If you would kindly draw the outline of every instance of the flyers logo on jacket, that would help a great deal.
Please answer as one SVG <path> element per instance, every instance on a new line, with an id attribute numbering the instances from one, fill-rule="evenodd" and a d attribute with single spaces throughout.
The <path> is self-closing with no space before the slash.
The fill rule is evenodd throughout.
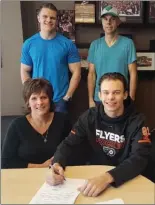
<path id="1" fill-rule="evenodd" d="M 142 130 L 142 139 L 137 142 L 139 143 L 151 143 L 150 136 L 149 128 L 147 127 L 143 127 Z"/>
<path id="2" fill-rule="evenodd" d="M 125 143 L 125 139 L 124 135 L 118 135 L 118 134 L 106 131 L 101 131 L 103 130 L 96 129 L 96 142 L 100 144 L 103 148 L 103 150 L 108 156 L 112 157 L 116 155 L 119 151 L 120 150 L 124 148 Z"/>

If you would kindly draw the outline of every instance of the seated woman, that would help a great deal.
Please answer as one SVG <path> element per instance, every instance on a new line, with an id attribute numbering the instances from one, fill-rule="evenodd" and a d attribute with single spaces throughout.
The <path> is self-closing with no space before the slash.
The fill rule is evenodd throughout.
<path id="1" fill-rule="evenodd" d="M 15 119 L 11 124 L 6 135 L 2 149 L 2 168 L 21 168 L 48 167 L 51 163 L 52 157 L 57 147 L 64 138 L 69 134 L 70 130 L 70 124 L 68 118 L 66 114 L 54 112 L 54 105 L 52 101 L 53 94 L 53 90 L 51 84 L 47 80 L 39 78 L 41 79 L 32 79 L 25 82 L 23 90 L 23 95 L 28 115 L 20 117 Z"/>

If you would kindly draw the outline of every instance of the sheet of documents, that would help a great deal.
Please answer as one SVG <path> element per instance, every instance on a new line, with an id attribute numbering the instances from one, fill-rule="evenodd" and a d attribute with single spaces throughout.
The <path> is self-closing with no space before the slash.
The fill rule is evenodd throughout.
<path id="1" fill-rule="evenodd" d="M 98 202 L 95 204 L 124 204 L 124 201 L 122 199 L 118 198 L 115 199 L 102 202 Z"/>
<path id="2" fill-rule="evenodd" d="M 61 185 L 53 186 L 50 185 L 45 182 L 32 199 L 29 204 L 74 204 L 75 201 L 80 192 L 77 189 L 79 186 L 83 184 L 85 180 L 83 179 L 76 179 L 66 178 L 66 181 L 62 184 Z"/>

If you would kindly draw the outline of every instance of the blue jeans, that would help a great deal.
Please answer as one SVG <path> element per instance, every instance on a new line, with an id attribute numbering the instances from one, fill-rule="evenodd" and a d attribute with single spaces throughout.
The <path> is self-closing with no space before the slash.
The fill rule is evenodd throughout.
<path id="1" fill-rule="evenodd" d="M 54 103 L 55 107 L 55 112 L 69 113 L 68 112 L 68 103 L 70 102 L 63 100 L 65 99 L 63 99 L 59 100 L 59 101 Z"/>

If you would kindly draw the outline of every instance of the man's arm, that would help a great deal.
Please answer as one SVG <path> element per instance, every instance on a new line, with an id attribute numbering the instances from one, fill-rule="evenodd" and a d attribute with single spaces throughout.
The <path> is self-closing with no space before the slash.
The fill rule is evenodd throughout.
<path id="1" fill-rule="evenodd" d="M 30 73 L 32 69 L 31 66 L 26 65 L 22 63 L 21 64 L 21 70 L 20 68 L 21 78 L 22 84 L 24 84 L 24 82 L 28 80 L 30 77 L 31 79 L 31 77 Z"/>
<path id="2" fill-rule="evenodd" d="M 69 87 L 66 94 L 63 99 L 66 100 L 67 100 L 68 97 L 72 97 L 76 89 L 77 88 L 81 78 L 81 66 L 80 62 L 75 62 L 77 63 L 71 63 L 69 64 L 69 68 L 72 74 L 72 76 L 70 82 Z"/>
<path id="3" fill-rule="evenodd" d="M 65 167 L 67 164 L 69 159 L 72 158 L 72 155 L 75 155 L 80 152 L 79 151 L 80 147 L 81 149 L 81 144 L 85 141 L 87 137 L 87 133 L 86 130 L 88 126 L 88 120 L 89 110 L 88 110 L 80 116 L 78 120 L 73 127 L 70 133 L 60 144 L 57 148 L 57 149 L 54 155 L 53 164 L 55 163 L 59 163 L 62 167 Z M 86 153 L 87 151 L 87 146 L 86 148 Z M 77 149 L 78 147 L 79 149 Z"/>
<path id="4" fill-rule="evenodd" d="M 128 67 L 130 76 L 129 89 L 129 94 L 133 101 L 134 100 L 135 100 L 136 93 L 137 83 L 137 77 L 138 79 L 137 72 L 137 66 L 136 62 L 134 62 L 128 65 Z"/>
<path id="5" fill-rule="evenodd" d="M 95 107 L 94 97 L 94 93 L 96 80 L 96 75 L 95 68 L 94 64 L 90 63 L 89 64 L 88 70 L 89 68 L 88 77 L 88 93 L 89 103 L 89 107 Z"/>
<path id="6" fill-rule="evenodd" d="M 85 181 L 85 183 L 80 187 L 78 189 L 83 195 L 91 197 L 95 197 L 97 196 L 103 191 L 113 182 L 114 182 L 114 180 L 112 176 L 107 172 L 105 173 L 100 175 L 96 177 L 94 177 Z"/>
<path id="7" fill-rule="evenodd" d="M 108 171 L 114 179 L 114 185 L 117 187 L 129 180 L 137 176 L 142 173 L 142 172 L 145 168 L 148 162 L 148 157 L 150 153 L 151 144 L 149 141 L 147 142 L 143 140 L 142 129 L 144 123 L 139 119 L 137 122 L 139 124 L 135 129 L 135 134 L 133 135 L 131 147 L 131 152 L 129 153 L 129 157 L 126 159 L 115 168 L 109 171 Z"/>
<path id="8" fill-rule="evenodd" d="M 87 136 L 86 131 L 88 116 L 88 111 L 87 111 L 81 116 L 80 116 L 78 120 L 75 124 L 68 137 L 66 137 L 64 141 L 61 142 L 59 146 L 58 146 L 53 159 L 51 169 L 48 173 L 46 179 L 47 183 L 52 184 L 50 185 L 55 185 L 63 183 L 64 177 L 64 169 L 67 164 L 68 159 L 72 157 L 75 154 L 79 153 L 79 151 L 81 147 L 81 143 L 85 140 L 86 136 Z M 74 149 L 77 147 L 78 147 L 78 149 Z"/>

